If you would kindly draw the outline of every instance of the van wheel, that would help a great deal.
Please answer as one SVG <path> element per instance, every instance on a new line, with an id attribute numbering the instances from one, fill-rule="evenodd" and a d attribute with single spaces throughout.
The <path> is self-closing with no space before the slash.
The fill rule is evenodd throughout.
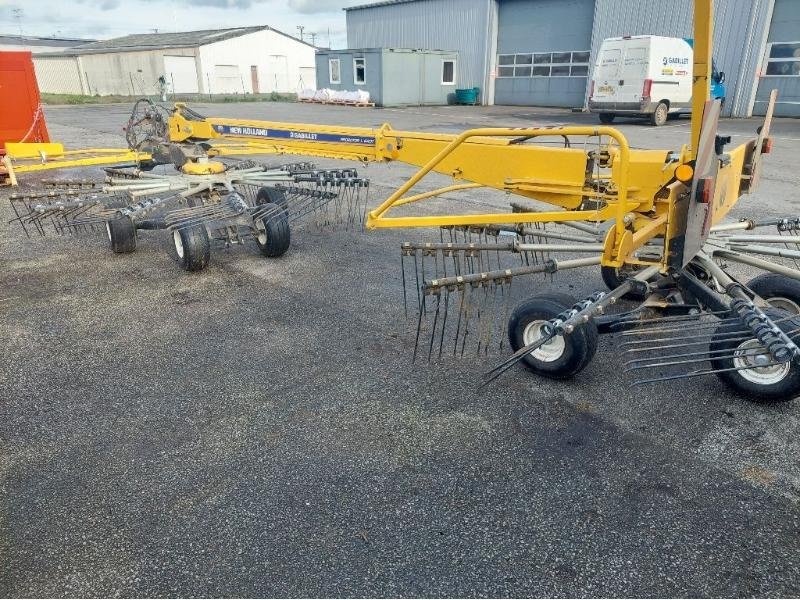
<path id="1" fill-rule="evenodd" d="M 664 125 L 667 121 L 669 114 L 669 109 L 667 104 L 663 101 L 658 103 L 655 110 L 652 114 L 650 119 L 653 126 L 660 126 Z"/>
<path id="2" fill-rule="evenodd" d="M 615 114 L 611 113 L 599 113 L 599 121 L 604 124 L 612 124 L 615 118 Z"/>

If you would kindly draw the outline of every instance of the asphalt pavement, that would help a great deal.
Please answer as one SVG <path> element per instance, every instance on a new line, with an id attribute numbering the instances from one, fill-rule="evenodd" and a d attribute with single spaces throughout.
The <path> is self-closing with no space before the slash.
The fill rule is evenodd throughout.
<path id="1" fill-rule="evenodd" d="M 596 360 L 574 380 L 554 383 L 517 368 L 488 388 L 478 389 L 480 374 L 497 363 L 501 355 L 411 363 L 413 327 L 403 318 L 399 247 L 404 240 L 439 238 L 434 233 L 319 229 L 309 224 L 295 228 L 287 255 L 267 261 L 251 246 L 213 252 L 210 267 L 200 274 L 183 273 L 170 258 L 164 232 L 141 232 L 139 248 L 131 255 L 112 255 L 102 234 L 28 239 L 7 219 L 12 218 L 5 190 L 0 203 L 0 537 L 0 596 L 323 596 L 797 596 L 800 592 L 800 485 L 798 400 L 774 406 L 751 403 L 734 396 L 715 378 L 683 380 L 656 387 L 629 387 L 614 336 L 603 336 Z M 193 105 L 204 115 L 373 126 L 389 121 L 397 129 L 457 131 L 476 126 L 595 122 L 591 115 L 523 107 L 441 107 L 380 110 L 279 103 Z M 800 146 L 800 122 L 780 119 L 774 125 L 775 146 L 758 192 L 742 201 L 733 216 L 797 214 L 800 173 L 793 161 Z M 46 108 L 51 137 L 71 147 L 121 145 L 127 105 L 100 106 Z M 658 129 L 632 121 L 618 124 L 636 147 L 678 148 L 687 140 L 689 121 L 680 119 Z M 603 287 L 598 271 L 533 280 L 516 290 L 520 297 L 547 290 L 581 296 Z M 372 207 L 414 172 L 406 165 L 357 166 L 373 182 Z M 431 203 L 429 211 L 507 203 L 503 195 L 471 190 L 462 199 Z M 743 140 L 758 125 L 757 119 L 724 121 L 722 129 Z"/>

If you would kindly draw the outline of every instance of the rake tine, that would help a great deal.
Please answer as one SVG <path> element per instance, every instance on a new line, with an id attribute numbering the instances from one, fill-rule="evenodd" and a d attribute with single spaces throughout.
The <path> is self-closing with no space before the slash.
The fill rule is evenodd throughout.
<path id="1" fill-rule="evenodd" d="M 418 310 L 421 311 L 423 310 L 423 305 L 421 297 L 421 291 L 419 275 L 417 256 L 417 251 L 415 250 L 413 251 L 414 261 L 414 269 L 416 281 L 416 285 L 418 305 Z"/>
<path id="2" fill-rule="evenodd" d="M 708 357 L 712 355 L 722 354 L 730 351 L 726 349 L 724 350 L 715 350 L 717 351 L 706 350 L 695 352 L 673 354 L 663 355 L 658 358 L 664 360 L 680 358 L 703 357 Z M 644 362 L 649 360 L 653 360 L 653 356 L 649 356 L 645 357 L 639 358 L 623 362 L 623 366 L 627 369 L 628 365 Z"/>
<path id="3" fill-rule="evenodd" d="M 507 281 L 508 287 L 507 293 L 505 295 L 505 306 L 503 318 L 503 323 L 507 323 L 510 310 L 510 299 L 512 294 L 513 278 L 509 278 Z M 506 336 L 502 334 L 500 336 L 500 341 L 499 350 L 502 352 Z"/>
<path id="4" fill-rule="evenodd" d="M 754 368 L 753 366 L 745 366 L 743 367 L 734 367 L 722 369 L 713 369 L 662 377 L 636 381 L 630 385 L 634 386 L 660 382 L 691 378 L 719 373 L 746 370 Z M 761 365 L 757 368 L 762 368 L 785 364 L 785 362 L 774 362 Z"/>
<path id="5" fill-rule="evenodd" d="M 442 324 L 440 340 L 440 344 L 438 356 L 438 359 L 441 360 L 443 349 L 443 345 L 448 315 L 449 299 L 450 294 L 448 288 L 444 287 L 443 292 L 445 295 L 445 303 Z"/>
<path id="6" fill-rule="evenodd" d="M 720 359 L 727 358 L 731 358 L 739 356 L 753 356 L 762 355 L 770 352 L 765 349 L 755 349 L 748 351 L 731 352 L 730 349 L 718 351 L 704 353 L 704 357 L 692 358 L 684 360 L 667 361 L 633 366 L 624 368 L 624 372 L 662 367 L 707 362 L 712 354 L 719 355 L 714 357 Z"/>
<path id="7" fill-rule="evenodd" d="M 705 340 L 697 342 L 684 342 L 680 344 L 675 344 L 651 347 L 649 348 L 639 348 L 629 349 L 622 351 L 626 354 L 629 354 L 641 352 L 646 352 L 656 350 L 676 348 L 682 348 L 688 346 L 695 346 L 708 344 L 708 340 Z M 742 341 L 755 338 L 751 331 L 744 335 L 738 335 L 735 337 L 728 337 L 727 335 L 721 338 L 722 340 L 727 342 Z M 800 328 L 799 328 L 786 333 L 786 335 L 791 336 L 800 333 Z"/>
<path id="8" fill-rule="evenodd" d="M 485 379 L 480 385 L 479 389 L 487 385 L 499 377 L 529 354 L 548 342 L 554 337 L 556 337 L 555 333 L 541 338 L 522 348 L 504 362 L 490 370 L 484 375 Z"/>
<path id="9" fill-rule="evenodd" d="M 465 306 L 465 301 L 466 291 L 463 287 L 458 291 L 460 291 L 460 295 L 459 310 L 457 322 L 457 326 L 455 335 L 454 340 L 454 345 L 453 356 L 455 359 L 456 356 L 461 325 L 462 317 Z M 455 289 L 459 289 L 457 286 Z"/>
<path id="10" fill-rule="evenodd" d="M 403 291 L 404 313 L 406 320 L 408 319 L 407 296 L 406 281 L 404 261 L 404 252 L 405 251 L 401 250 L 400 259 L 401 265 L 402 283 Z"/>
<path id="11" fill-rule="evenodd" d="M 473 307 L 472 303 L 472 299 L 474 288 L 471 284 L 464 286 L 465 304 L 465 313 L 464 334 L 461 347 L 460 357 L 463 358 L 465 350 L 467 338 L 469 333 L 469 325 Z M 467 294 L 469 294 L 469 298 L 465 298 Z"/>
<path id="12" fill-rule="evenodd" d="M 441 293 L 437 293 L 436 296 L 437 298 L 435 311 L 434 315 L 433 326 L 431 333 L 430 343 L 429 346 L 428 363 L 430 363 L 436 334 L 437 324 L 440 310 L 441 298 Z"/>
<path id="13" fill-rule="evenodd" d="M 420 335 L 423 316 L 423 312 L 420 307 L 418 310 L 418 320 L 415 338 L 414 352 L 412 358 L 412 364 L 415 362 L 418 350 L 419 341 Z"/>
<path id="14" fill-rule="evenodd" d="M 675 327 L 652 327 L 654 328 L 643 327 L 621 332 L 620 336 L 641 336 L 654 333 L 667 333 L 675 331 L 686 331 L 686 326 L 677 326 Z M 739 321 L 739 317 L 730 317 L 732 318 L 721 319 L 707 323 L 701 323 L 693 326 L 691 331 L 695 331 L 699 329 L 714 328 L 726 323 Z"/>
<path id="15" fill-rule="evenodd" d="M 489 313 L 489 319 L 487 331 L 487 336 L 484 349 L 484 354 L 488 355 L 489 348 L 493 337 L 494 327 L 496 316 L 498 285 L 493 283 L 492 307 Z"/>
<path id="16" fill-rule="evenodd" d="M 678 322 L 699 320 L 703 316 L 711 316 L 728 315 L 732 313 L 729 309 L 724 311 L 712 311 L 700 313 L 693 315 L 682 315 L 643 320 L 635 318 L 629 319 L 622 319 L 613 324 L 611 328 L 615 328 L 629 324 L 634 324 L 638 323 L 644 325 L 652 323 L 671 322 Z"/>
<path id="17" fill-rule="evenodd" d="M 698 337 L 708 338 L 715 336 L 714 332 L 702 333 L 689 336 L 675 336 L 662 338 L 639 340 L 630 340 L 621 343 L 621 346 L 628 348 L 634 345 L 645 344 L 655 342 L 667 342 L 696 339 Z M 742 329 L 729 332 L 720 335 L 722 339 L 726 339 L 731 336 L 741 335 L 741 333 L 752 333 L 743 325 Z M 777 324 L 791 320 L 797 316 L 791 316 L 780 319 L 773 320 L 773 323 Z"/>

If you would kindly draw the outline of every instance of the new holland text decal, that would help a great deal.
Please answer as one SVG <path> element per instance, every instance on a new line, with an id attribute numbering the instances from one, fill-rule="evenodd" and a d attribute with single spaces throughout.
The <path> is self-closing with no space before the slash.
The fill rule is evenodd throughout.
<path id="1" fill-rule="evenodd" d="M 375 145 L 375 138 L 368 136 L 357 136 L 336 134 L 299 131 L 284 129 L 277 129 L 227 125 L 213 125 L 214 130 L 219 134 L 237 136 L 267 138 L 290 139 L 318 142 L 369 145 Z"/>

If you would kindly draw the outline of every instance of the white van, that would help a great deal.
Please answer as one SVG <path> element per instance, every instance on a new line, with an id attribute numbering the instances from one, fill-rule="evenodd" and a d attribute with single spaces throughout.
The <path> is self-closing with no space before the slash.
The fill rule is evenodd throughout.
<path id="1" fill-rule="evenodd" d="M 591 112 L 598 113 L 601 123 L 611 123 L 616 115 L 645 116 L 655 125 L 664 125 L 670 113 L 691 112 L 693 57 L 693 48 L 691 39 L 654 36 L 627 36 L 603 40 L 594 69 L 588 106 Z M 718 73 L 714 67 L 712 74 L 711 91 L 712 98 L 725 98 L 724 73 Z"/>

